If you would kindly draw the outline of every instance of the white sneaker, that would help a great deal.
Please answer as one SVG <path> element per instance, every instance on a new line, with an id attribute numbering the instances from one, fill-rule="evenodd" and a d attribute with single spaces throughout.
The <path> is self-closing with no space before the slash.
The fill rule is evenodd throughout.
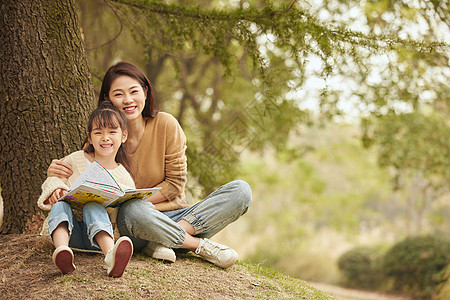
<path id="1" fill-rule="evenodd" d="M 65 246 L 60 246 L 55 249 L 55 250 L 52 257 L 54 263 L 63 274 L 67 274 L 73 272 L 76 268 L 74 264 L 73 265 L 74 257 L 72 250 L 69 247 Z"/>
<path id="2" fill-rule="evenodd" d="M 200 239 L 200 243 L 198 247 L 194 252 L 199 255 L 206 260 L 216 265 L 223 268 L 227 268 L 231 266 L 235 263 L 238 258 L 237 252 L 233 249 L 229 247 L 215 242 L 205 238 L 204 239 Z"/>
<path id="3" fill-rule="evenodd" d="M 124 236 L 119 238 L 112 249 L 108 251 L 107 255 L 105 257 L 105 262 L 108 267 L 107 272 L 108 276 L 116 277 L 120 277 L 122 276 L 127 265 L 133 253 L 133 245 L 131 241 L 128 237 Z"/>
<path id="4" fill-rule="evenodd" d="M 155 259 L 163 260 L 166 261 L 174 263 L 176 260 L 176 256 L 174 251 L 170 248 L 164 246 L 158 243 L 149 241 L 147 245 L 143 249 L 142 251 L 147 255 Z"/>

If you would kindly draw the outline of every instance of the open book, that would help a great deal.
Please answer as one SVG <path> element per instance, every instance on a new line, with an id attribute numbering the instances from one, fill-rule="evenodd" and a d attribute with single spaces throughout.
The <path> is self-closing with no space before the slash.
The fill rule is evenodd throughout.
<path id="1" fill-rule="evenodd" d="M 123 191 L 110 173 L 99 163 L 96 161 L 89 165 L 87 169 L 79 176 L 71 186 L 65 195 L 59 199 L 67 202 L 75 209 L 82 209 L 86 203 L 95 201 L 101 204 L 105 207 L 115 207 L 119 206 L 124 202 L 131 199 L 141 199 L 145 200 L 160 189 L 159 187 L 154 188 L 138 189 L 127 190 Z"/>

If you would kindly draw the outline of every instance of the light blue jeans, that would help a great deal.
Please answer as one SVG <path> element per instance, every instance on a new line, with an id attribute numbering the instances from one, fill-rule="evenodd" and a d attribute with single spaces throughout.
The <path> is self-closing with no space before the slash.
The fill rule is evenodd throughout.
<path id="1" fill-rule="evenodd" d="M 158 211 L 153 204 L 147 201 L 137 200 L 131 200 L 124 203 L 120 208 L 117 219 L 117 224 L 120 234 L 130 237 L 133 242 L 135 251 L 140 251 L 150 241 L 156 242 L 170 248 L 179 248 L 185 240 L 186 232 L 177 222 L 181 220 L 185 220 L 193 226 L 195 230 L 194 237 L 208 238 L 214 235 L 231 223 L 235 221 L 247 211 L 252 201 L 252 192 L 250 187 L 245 181 L 237 180 L 224 185 L 209 195 L 203 200 L 190 207 L 169 211 Z"/>
<path id="2" fill-rule="evenodd" d="M 90 202 L 83 207 L 83 220 L 78 222 L 69 204 L 64 201 L 59 201 L 53 205 L 49 215 L 48 223 L 50 236 L 52 236 L 53 231 L 63 222 L 68 222 L 69 240 L 69 247 L 86 250 L 99 250 L 100 248 L 94 238 L 97 233 L 101 231 L 106 231 L 114 240 L 113 229 L 108 214 L 103 206 L 95 202 Z"/>

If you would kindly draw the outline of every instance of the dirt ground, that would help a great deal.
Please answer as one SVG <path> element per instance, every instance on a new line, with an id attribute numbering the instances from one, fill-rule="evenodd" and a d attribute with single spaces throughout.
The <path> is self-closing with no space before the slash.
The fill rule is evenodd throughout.
<path id="1" fill-rule="evenodd" d="M 362 291 L 353 290 L 317 283 L 309 283 L 283 275 L 278 275 L 270 270 L 264 270 L 260 267 L 244 263 L 238 263 L 225 271 L 191 254 L 178 254 L 176 263 L 168 264 L 137 254 L 133 256 L 122 278 L 113 278 L 106 276 L 102 254 L 85 253 L 75 252 L 75 262 L 77 269 L 72 274 L 62 275 L 53 264 L 51 256 L 54 249 L 53 245 L 45 241 L 37 234 L 20 234 L 0 235 L 0 299 L 181 299 L 328 299 L 351 300 L 406 300 L 406 297 L 390 296 Z"/>
<path id="2" fill-rule="evenodd" d="M 242 263 L 238 263 L 225 271 L 191 254 L 177 254 L 177 261 L 172 264 L 165 263 L 137 254 L 133 256 L 122 278 L 113 278 L 106 276 L 102 254 L 85 253 L 75 252 L 75 264 L 77 268 L 73 273 L 63 276 L 53 264 L 51 257 L 54 247 L 36 234 L 11 234 L 9 235 L 0 235 L 0 299 L 261 299 L 332 299 L 334 298 L 315 289 L 298 279 L 293 279 L 285 275 L 281 276 L 253 265 Z"/>

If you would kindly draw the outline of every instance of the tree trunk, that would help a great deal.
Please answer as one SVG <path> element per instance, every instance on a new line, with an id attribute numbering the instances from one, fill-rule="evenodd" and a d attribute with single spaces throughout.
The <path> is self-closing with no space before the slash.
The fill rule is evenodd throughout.
<path id="1" fill-rule="evenodd" d="M 38 210 L 36 203 L 41 191 L 40 187 L 46 176 L 47 168 L 53 158 L 60 158 L 79 148 L 85 135 L 85 126 L 87 118 L 95 103 L 92 84 L 79 28 L 77 13 L 72 0 L 1 0 L 0 5 L 0 124 L 1 131 L 0 142 L 0 181 L 4 206 L 4 219 L 1 233 L 20 233 Z"/>

